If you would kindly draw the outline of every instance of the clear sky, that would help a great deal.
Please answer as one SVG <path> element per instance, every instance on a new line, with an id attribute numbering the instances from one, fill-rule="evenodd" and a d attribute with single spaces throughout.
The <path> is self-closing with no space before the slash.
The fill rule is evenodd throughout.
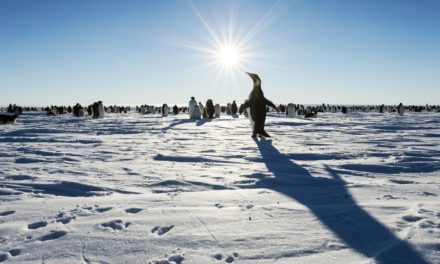
<path id="1" fill-rule="evenodd" d="M 187 103 L 191 95 L 203 102 L 210 98 L 215 102 L 244 101 L 252 87 L 252 81 L 244 72 L 254 72 L 260 75 L 265 95 L 276 104 L 292 102 L 299 103 L 394 104 L 401 101 L 405 104 L 440 104 L 440 0 L 291 0 L 279 1 L 259 0 L 217 1 L 161 0 L 52 0 L 0 0 L 0 105 L 11 103 L 30 105 L 89 103 L 101 99 L 106 104 L 136 104 Z"/>

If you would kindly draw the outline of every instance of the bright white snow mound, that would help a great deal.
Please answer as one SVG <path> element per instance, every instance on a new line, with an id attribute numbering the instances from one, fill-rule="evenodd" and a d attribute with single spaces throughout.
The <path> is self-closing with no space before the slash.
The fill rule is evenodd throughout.
<path id="1" fill-rule="evenodd" d="M 440 263 L 440 113 L 408 113 L 401 117 L 394 114 L 363 113 L 339 114 L 320 114 L 318 119 L 311 120 L 286 118 L 281 114 L 268 116 L 266 130 L 274 138 L 252 140 L 248 118 L 225 116 L 211 121 L 187 119 L 187 115 L 161 117 L 134 113 L 106 115 L 104 119 L 76 118 L 68 115 L 48 117 L 42 112 L 20 116 L 15 125 L 0 125 L 0 262 L 15 263 L 312 263 Z"/>

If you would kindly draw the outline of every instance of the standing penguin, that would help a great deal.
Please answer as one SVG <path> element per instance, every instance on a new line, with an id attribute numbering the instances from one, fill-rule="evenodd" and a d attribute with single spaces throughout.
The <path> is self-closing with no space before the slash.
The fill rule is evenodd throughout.
<path id="1" fill-rule="evenodd" d="M 162 117 L 167 117 L 169 114 L 169 110 L 170 112 L 169 106 L 167 104 L 163 104 L 162 107 Z"/>
<path id="2" fill-rule="evenodd" d="M 194 97 L 191 97 L 191 100 L 189 101 L 188 110 L 190 118 L 191 119 L 200 119 L 201 117 L 201 112 L 199 107 Z"/>
<path id="3" fill-rule="evenodd" d="M 397 107 L 397 113 L 401 116 L 405 115 L 404 114 L 404 110 L 405 110 L 403 105 L 401 102 Z"/>
<path id="4" fill-rule="evenodd" d="M 173 111 L 174 115 L 178 115 L 179 111 L 179 107 L 178 109 L 177 105 L 174 105 L 173 107 Z"/>
<path id="5" fill-rule="evenodd" d="M 287 106 L 286 112 L 286 116 L 289 117 L 294 117 L 296 114 L 296 109 L 294 104 L 293 103 L 289 103 Z"/>
<path id="6" fill-rule="evenodd" d="M 253 130 L 252 137 L 259 135 L 266 137 L 271 137 L 265 132 L 264 128 L 266 116 L 266 105 L 278 110 L 274 104 L 270 101 L 264 97 L 264 94 L 261 88 L 261 81 L 258 75 L 251 73 L 246 73 L 251 77 L 253 81 L 253 89 L 249 96 L 249 100 L 242 105 L 244 106 L 239 109 L 240 115 L 245 109 L 250 108 L 250 118 L 253 125 Z"/>
<path id="7" fill-rule="evenodd" d="M 205 107 L 207 118 L 211 119 L 214 118 L 214 109 L 215 111 L 213 101 L 210 99 L 208 99 L 206 103 L 206 109 Z"/>
<path id="8" fill-rule="evenodd" d="M 215 104 L 214 109 L 214 116 L 215 118 L 219 118 L 220 117 L 221 109 L 220 105 L 219 104 Z"/>
<path id="9" fill-rule="evenodd" d="M 233 115 L 237 114 L 238 110 L 238 108 L 236 102 L 237 101 L 233 101 L 232 105 L 231 106 L 231 112 Z"/>

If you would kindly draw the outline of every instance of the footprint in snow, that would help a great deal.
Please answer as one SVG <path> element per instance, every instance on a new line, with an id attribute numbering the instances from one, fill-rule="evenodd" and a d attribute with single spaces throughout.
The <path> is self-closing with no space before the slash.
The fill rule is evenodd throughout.
<path id="1" fill-rule="evenodd" d="M 94 210 L 95 212 L 102 213 L 109 211 L 113 209 L 112 207 L 96 207 Z"/>
<path id="2" fill-rule="evenodd" d="M 167 233 L 168 232 L 173 228 L 174 228 L 174 225 L 169 225 L 161 227 L 159 226 L 155 226 L 151 231 L 151 233 L 155 233 L 159 236 L 161 236 Z"/>
<path id="3" fill-rule="evenodd" d="M 402 219 L 408 222 L 416 222 L 420 220 L 424 219 L 424 217 L 412 215 L 404 215 L 406 216 L 402 216 Z"/>
<path id="4" fill-rule="evenodd" d="M 9 254 L 14 257 L 20 255 L 21 253 L 21 249 L 13 249 L 9 251 Z"/>
<path id="5" fill-rule="evenodd" d="M 10 215 L 15 213 L 17 211 L 11 210 L 8 211 L 0 212 L 0 216 L 5 216 Z"/>
<path id="6" fill-rule="evenodd" d="M 134 214 L 138 213 L 144 209 L 138 208 L 129 208 L 124 210 L 126 211 L 124 212 Z"/>
<path id="7" fill-rule="evenodd" d="M 67 232 L 65 231 L 50 231 L 52 232 L 48 234 L 41 237 L 39 240 L 43 242 L 46 241 L 59 239 L 60 238 L 67 234 Z"/>
<path id="8" fill-rule="evenodd" d="M 66 224 L 70 223 L 71 220 L 76 219 L 76 216 L 70 215 L 69 213 L 61 212 L 55 216 L 56 220 L 54 220 L 58 223 Z"/>
<path id="9" fill-rule="evenodd" d="M 242 208 L 242 210 L 247 209 L 248 209 L 248 210 L 253 208 L 254 206 L 254 205 L 250 203 L 246 203 L 248 204 L 240 205 L 238 206 Z"/>
<path id="10" fill-rule="evenodd" d="M 114 220 L 107 222 L 101 224 L 101 227 L 106 228 L 110 228 L 114 230 L 122 230 L 127 228 L 131 223 L 129 222 L 125 223 L 121 220 L 117 219 L 119 220 Z"/>
<path id="11" fill-rule="evenodd" d="M 216 203 L 215 206 L 216 207 L 219 209 L 224 208 L 224 205 L 220 204 L 221 203 Z"/>
<path id="12" fill-rule="evenodd" d="M 169 255 L 165 255 L 165 258 L 161 259 L 154 260 L 148 263 L 151 264 L 183 264 L 181 263 L 185 260 L 183 252 L 177 251 L 178 252 L 173 252 L 173 254 Z"/>
<path id="13" fill-rule="evenodd" d="M 30 229 L 36 229 L 47 226 L 48 222 L 47 224 L 47 221 L 39 221 L 41 222 L 37 222 L 29 224 L 28 224 L 27 228 Z"/>
<path id="14" fill-rule="evenodd" d="M 222 255 L 224 254 L 219 253 L 212 255 L 213 258 L 220 261 L 223 260 L 227 263 L 232 263 L 234 262 L 237 257 L 238 259 L 239 254 L 235 252 L 233 254 L 226 257 L 226 258 Z"/>
<path id="15" fill-rule="evenodd" d="M 9 254 L 5 253 L 0 253 L 0 262 L 3 262 L 9 259 Z"/>

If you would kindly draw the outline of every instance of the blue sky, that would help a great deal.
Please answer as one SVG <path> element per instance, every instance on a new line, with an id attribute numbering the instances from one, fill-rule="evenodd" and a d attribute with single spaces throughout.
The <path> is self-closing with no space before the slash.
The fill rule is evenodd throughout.
<path id="1" fill-rule="evenodd" d="M 336 0 L 332 1 L 298 0 L 273 1 L 265 0 L 216 1 L 156 0 L 145 1 L 77 0 L 62 1 L 0 0 L 0 106 L 13 102 L 24 105 L 31 105 L 89 103 L 99 99 L 108 104 L 137 104 L 186 103 L 191 95 L 203 102 L 210 98 L 217 102 L 244 101 L 252 87 L 251 79 L 243 72 L 249 71 L 260 74 L 265 95 L 275 103 L 308 103 L 395 104 L 401 101 L 405 104 L 440 104 L 440 1 L 394 0 Z M 227 67 L 214 55 L 218 49 L 215 39 L 241 44 L 241 63 Z"/>

